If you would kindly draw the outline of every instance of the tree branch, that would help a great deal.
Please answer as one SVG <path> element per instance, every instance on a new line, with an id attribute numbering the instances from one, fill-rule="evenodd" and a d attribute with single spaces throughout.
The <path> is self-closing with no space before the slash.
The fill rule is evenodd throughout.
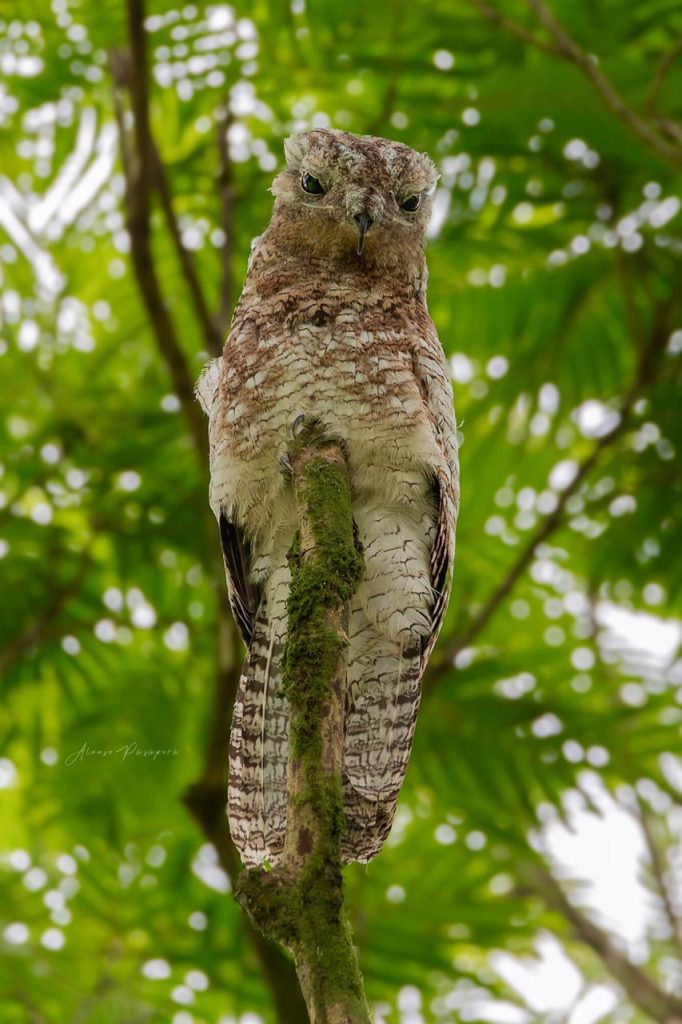
<path id="1" fill-rule="evenodd" d="M 229 151 L 228 132 L 233 120 L 227 101 L 222 115 L 218 120 L 216 129 L 219 164 L 218 180 L 220 203 L 220 221 L 223 239 L 220 249 L 221 269 L 219 306 L 216 315 L 216 327 L 222 337 L 227 332 L 232 305 L 232 259 L 234 236 L 234 208 L 235 196 L 233 168 Z"/>
<path id="2" fill-rule="evenodd" d="M 469 0 L 470 4 L 476 8 L 482 16 L 495 25 L 502 28 L 522 41 L 553 56 L 565 57 L 563 53 L 551 43 L 537 36 L 531 31 L 503 14 L 485 0 Z"/>
<path id="3" fill-rule="evenodd" d="M 556 910 L 569 922 L 578 938 L 595 952 L 635 1005 L 655 1020 L 664 1024 L 674 1024 L 682 1018 L 682 999 L 664 990 L 644 971 L 630 960 L 613 942 L 610 936 L 590 919 L 585 913 L 568 899 L 560 885 L 549 871 L 536 866 L 529 871 L 532 887 Z"/>
<path id="4" fill-rule="evenodd" d="M 468 0 L 482 16 L 495 25 L 505 30 L 530 46 L 574 64 L 591 83 L 609 109 L 643 142 L 660 158 L 676 166 L 682 165 L 682 148 L 679 144 L 678 126 L 667 118 L 662 125 L 668 134 L 678 140 L 675 145 L 663 137 L 652 124 L 629 107 L 623 98 L 600 69 L 594 58 L 583 51 L 558 21 L 543 0 L 526 0 L 527 5 L 531 8 L 551 37 L 551 41 L 544 40 L 528 29 L 503 15 L 493 6 L 485 0 Z"/>
<path id="5" fill-rule="evenodd" d="M 162 160 L 151 131 L 151 127 L 147 123 L 148 147 L 151 153 L 150 170 L 151 178 L 147 183 L 147 189 L 155 187 L 158 192 L 164 217 L 189 291 L 197 320 L 203 334 L 206 351 L 220 357 L 223 348 L 222 335 L 212 320 L 207 301 L 198 276 L 192 254 L 183 241 L 177 218 L 174 211 L 172 194 L 165 165 Z M 124 179 L 133 181 L 133 163 L 124 126 L 123 111 L 119 94 L 121 89 L 132 89 L 132 84 L 137 74 L 132 53 L 121 49 L 113 49 L 109 54 L 110 66 L 115 84 L 114 98 L 115 114 L 118 127 Z"/>
<path id="6" fill-rule="evenodd" d="M 682 54 L 682 37 L 681 35 L 669 50 L 664 53 L 654 71 L 643 107 L 656 124 L 661 132 L 682 146 L 682 125 L 658 110 L 660 95 L 665 79 L 676 61 Z"/>
<path id="7" fill-rule="evenodd" d="M 172 195 L 165 166 L 161 158 L 153 139 L 150 139 L 153 157 L 154 177 L 164 215 L 193 304 L 197 320 L 202 330 L 206 350 L 214 356 L 222 356 L 223 346 L 222 334 L 212 319 L 207 302 L 198 277 L 191 252 L 184 244 L 177 219 L 173 207 Z"/>
<path id="8" fill-rule="evenodd" d="M 638 823 L 642 831 L 649 856 L 652 872 L 671 931 L 672 940 L 680 954 L 682 954 L 682 922 L 675 911 L 666 877 L 664 865 L 651 825 L 648 815 L 640 799 L 637 798 L 637 809 L 633 816 Z"/>
<path id="9" fill-rule="evenodd" d="M 679 56 L 682 55 L 682 34 L 672 46 L 661 57 L 653 73 L 644 106 L 651 114 L 655 114 L 661 92 L 665 79 Z"/>
<path id="10" fill-rule="evenodd" d="M 0 652 L 0 675 L 4 674 L 8 668 L 23 656 L 28 649 L 44 642 L 50 636 L 60 634 L 61 626 L 55 627 L 55 621 L 72 598 L 78 594 L 91 563 L 91 550 L 89 545 L 81 554 L 78 567 L 72 579 L 54 591 L 46 607 L 4 648 Z"/>
<path id="11" fill-rule="evenodd" d="M 682 148 L 671 144 L 661 137 L 648 121 L 641 117 L 626 104 L 623 98 L 600 69 L 594 58 L 583 51 L 563 27 L 543 0 L 526 0 L 528 5 L 551 36 L 559 53 L 576 65 L 591 83 L 614 114 L 643 142 L 662 159 L 678 166 L 682 165 Z"/>
<path id="12" fill-rule="evenodd" d="M 282 855 L 272 872 L 254 867 L 241 874 L 238 897 L 260 929 L 292 950 L 312 1024 L 371 1024 L 356 955 L 343 906 L 341 843 L 343 828 L 342 770 L 349 603 L 363 572 L 362 558 L 355 549 L 348 468 L 341 442 L 320 435 L 320 424 L 308 423 L 295 443 L 290 457 L 294 492 L 298 509 L 299 539 L 290 556 L 292 579 L 288 602 L 288 635 L 284 657 L 284 689 L 289 702 L 289 745 L 286 836 Z"/>
<path id="13" fill-rule="evenodd" d="M 124 161 L 125 201 L 132 259 L 136 280 L 159 349 L 170 375 L 193 443 L 202 467 L 208 464 L 208 440 L 203 415 L 194 397 L 193 376 L 162 293 L 152 254 L 150 221 L 154 166 L 153 146 L 150 132 L 147 85 L 147 63 L 144 21 L 144 0 L 127 0 L 127 5 L 131 54 L 129 84 L 133 117 L 133 142 Z M 119 136 L 123 141 L 126 131 L 119 104 L 117 108 Z"/>

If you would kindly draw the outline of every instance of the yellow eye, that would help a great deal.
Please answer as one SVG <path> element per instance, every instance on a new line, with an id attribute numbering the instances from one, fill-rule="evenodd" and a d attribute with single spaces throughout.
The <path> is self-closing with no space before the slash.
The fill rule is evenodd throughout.
<path id="1" fill-rule="evenodd" d="M 402 209 L 408 212 L 414 212 L 420 207 L 421 197 L 418 193 L 414 195 L 409 197 L 403 201 L 400 205 Z"/>
<path id="2" fill-rule="evenodd" d="M 325 190 L 320 181 L 311 175 L 307 173 L 302 176 L 301 185 L 304 191 L 309 194 L 318 195 L 324 194 Z"/>

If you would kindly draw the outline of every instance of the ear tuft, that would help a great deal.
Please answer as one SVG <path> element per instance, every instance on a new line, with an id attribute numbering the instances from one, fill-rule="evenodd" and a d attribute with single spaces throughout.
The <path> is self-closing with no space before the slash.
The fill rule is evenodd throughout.
<path id="1" fill-rule="evenodd" d="M 305 149 L 305 133 L 300 133 L 284 139 L 284 148 L 285 158 L 288 165 L 293 168 L 299 168 L 302 162 Z"/>

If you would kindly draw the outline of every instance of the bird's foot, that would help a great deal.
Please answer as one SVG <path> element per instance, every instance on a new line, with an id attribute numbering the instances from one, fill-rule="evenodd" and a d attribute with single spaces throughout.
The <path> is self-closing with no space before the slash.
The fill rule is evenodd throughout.
<path id="1" fill-rule="evenodd" d="M 281 453 L 278 457 L 278 462 L 282 470 L 285 474 L 289 476 L 293 476 L 293 466 L 289 457 L 287 453 Z"/>
<path id="2" fill-rule="evenodd" d="M 292 423 L 291 429 L 294 440 L 308 446 L 314 446 L 325 440 L 328 436 L 329 430 L 327 426 L 319 418 L 310 416 L 301 412 L 295 418 Z"/>
<path id="3" fill-rule="evenodd" d="M 291 429 L 294 439 L 298 438 L 303 428 L 306 417 L 305 413 L 299 413 L 293 421 Z"/>

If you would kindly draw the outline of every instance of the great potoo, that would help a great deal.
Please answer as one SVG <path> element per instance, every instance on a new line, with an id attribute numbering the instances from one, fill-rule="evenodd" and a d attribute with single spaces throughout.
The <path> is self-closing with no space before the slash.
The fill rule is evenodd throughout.
<path id="1" fill-rule="evenodd" d="M 222 357 L 207 366 L 196 389 L 209 418 L 211 484 L 209 501 L 219 523 L 231 606 L 248 649 L 232 721 L 228 809 L 232 835 L 246 865 L 277 861 L 285 834 L 288 712 L 281 684 L 290 576 L 286 558 L 298 527 L 293 492 L 279 459 L 291 443 L 292 423 L 302 415 L 318 420 L 346 444 L 357 533 L 366 569 L 350 611 L 343 776 L 346 829 L 342 846 L 345 859 L 367 861 L 378 852 L 390 829 L 398 794 L 407 768 L 419 702 L 421 679 L 442 622 L 450 590 L 458 499 L 458 462 L 451 382 L 439 340 L 427 310 L 424 241 L 437 174 L 430 158 L 396 142 L 331 130 L 311 130 L 285 141 L 286 167 L 275 179 L 273 219 L 253 245 L 245 282 Z"/>

